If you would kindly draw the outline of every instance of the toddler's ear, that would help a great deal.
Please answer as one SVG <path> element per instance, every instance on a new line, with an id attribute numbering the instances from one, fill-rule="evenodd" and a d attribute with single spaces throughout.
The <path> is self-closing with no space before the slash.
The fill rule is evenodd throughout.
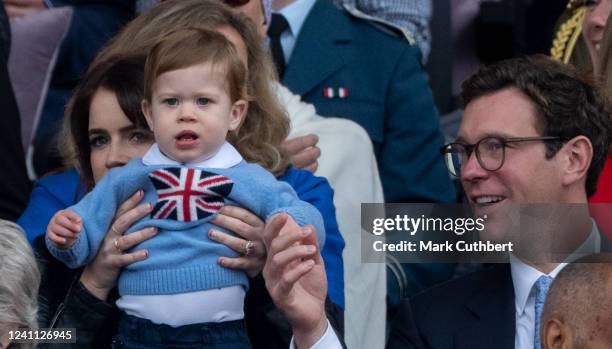
<path id="1" fill-rule="evenodd" d="M 149 102 L 145 99 L 144 98 L 141 102 L 141 109 L 144 115 L 148 125 L 151 130 L 153 130 L 153 123 L 151 111 L 151 106 Z"/>
<path id="2" fill-rule="evenodd" d="M 241 124 L 245 117 L 248 110 L 248 102 L 242 99 L 235 102 L 232 106 L 230 114 L 230 119 L 229 130 L 232 131 L 236 130 Z"/>

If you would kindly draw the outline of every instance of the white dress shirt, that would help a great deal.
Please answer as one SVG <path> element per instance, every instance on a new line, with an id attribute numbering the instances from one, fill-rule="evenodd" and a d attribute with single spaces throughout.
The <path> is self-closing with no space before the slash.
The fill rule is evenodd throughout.
<path id="1" fill-rule="evenodd" d="M 513 282 L 515 298 L 515 317 L 516 321 L 515 326 L 515 349 L 534 349 L 535 323 L 535 292 L 534 285 L 540 276 L 548 275 L 554 279 L 561 270 L 570 262 L 586 255 L 599 252 L 600 250 L 601 239 L 596 225 L 593 221 L 593 227 L 591 233 L 578 249 L 574 253 L 568 257 L 564 263 L 560 263 L 555 269 L 548 274 L 544 274 L 513 255 L 510 255 L 511 273 Z"/>
<path id="2" fill-rule="evenodd" d="M 288 63 L 294 49 L 296 41 L 306 18 L 317 0 L 302 0 L 300 1 L 296 1 L 275 12 L 284 16 L 289 25 L 289 30 L 285 30 L 281 35 L 280 39 L 286 64 Z"/>
<path id="3" fill-rule="evenodd" d="M 328 319 L 327 324 L 327 328 L 324 334 L 314 345 L 309 348 L 311 349 L 342 349 L 342 346 Z M 296 349 L 293 338 L 292 337 L 290 344 L 290 349 Z M 301 349 L 308 349 L 306 348 L 298 348 Z"/>

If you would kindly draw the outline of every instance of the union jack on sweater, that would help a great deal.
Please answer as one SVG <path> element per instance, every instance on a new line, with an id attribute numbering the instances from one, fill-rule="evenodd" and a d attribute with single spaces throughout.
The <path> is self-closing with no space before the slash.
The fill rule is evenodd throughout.
<path id="1" fill-rule="evenodd" d="M 186 222 L 198 221 L 216 213 L 224 206 L 224 198 L 228 196 L 231 191 L 233 184 L 232 180 L 225 176 L 193 168 L 168 167 L 151 172 L 149 176 L 157 192 L 158 200 L 151 214 L 153 219 L 171 219 Z"/>

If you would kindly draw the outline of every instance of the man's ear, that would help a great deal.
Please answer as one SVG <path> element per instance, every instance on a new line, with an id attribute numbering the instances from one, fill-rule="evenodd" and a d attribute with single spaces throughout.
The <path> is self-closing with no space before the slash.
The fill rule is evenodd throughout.
<path id="1" fill-rule="evenodd" d="M 141 102 L 141 109 L 144 115 L 148 125 L 151 130 L 153 130 L 153 121 L 152 117 L 151 104 L 145 99 L 144 98 Z"/>
<path id="2" fill-rule="evenodd" d="M 593 148 L 589 139 L 584 136 L 577 136 L 568 141 L 565 145 L 562 151 L 564 152 L 565 158 L 563 172 L 563 178 L 562 180 L 564 185 L 570 185 L 576 182 L 584 179 L 586 181 L 587 174 L 593 157 Z"/>
<path id="3" fill-rule="evenodd" d="M 557 318 L 551 318 L 543 325 L 542 332 L 542 349 L 568 349 L 572 348 L 573 342 L 572 334 L 568 326 L 567 326 L 561 321 Z"/>
<path id="4" fill-rule="evenodd" d="M 248 110 L 248 103 L 246 100 L 240 99 L 233 104 L 231 109 L 230 116 L 229 130 L 234 131 L 238 129 L 245 117 Z"/>

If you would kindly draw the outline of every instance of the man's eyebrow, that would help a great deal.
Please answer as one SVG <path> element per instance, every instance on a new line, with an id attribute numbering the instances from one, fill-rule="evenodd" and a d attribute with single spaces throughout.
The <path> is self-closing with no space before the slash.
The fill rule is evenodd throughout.
<path id="1" fill-rule="evenodd" d="M 517 137 L 517 136 L 506 134 L 508 133 L 498 132 L 490 132 L 484 134 L 479 137 L 477 141 L 478 141 L 484 138 L 491 137 L 498 137 L 503 139 Z M 461 136 L 458 136 L 455 140 L 454 142 L 461 143 L 469 144 L 465 138 Z"/>
<path id="2" fill-rule="evenodd" d="M 454 140 L 454 142 L 459 143 L 467 143 L 463 137 L 460 136 L 458 137 Z"/>

